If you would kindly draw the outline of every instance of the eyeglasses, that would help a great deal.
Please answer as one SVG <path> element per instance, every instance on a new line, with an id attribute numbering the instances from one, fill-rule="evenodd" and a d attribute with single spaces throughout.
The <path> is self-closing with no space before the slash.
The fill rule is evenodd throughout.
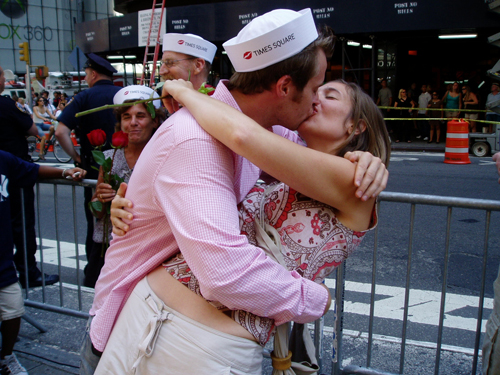
<path id="1" fill-rule="evenodd" d="M 167 67 L 168 68 L 170 68 L 176 64 L 177 62 L 182 61 L 195 59 L 197 57 L 192 57 L 188 58 L 175 60 L 166 59 L 168 60 L 161 60 L 161 63 Z"/>

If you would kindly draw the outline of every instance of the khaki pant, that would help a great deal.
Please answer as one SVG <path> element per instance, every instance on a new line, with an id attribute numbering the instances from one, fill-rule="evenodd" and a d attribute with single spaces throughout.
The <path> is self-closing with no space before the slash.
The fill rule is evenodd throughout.
<path id="1" fill-rule="evenodd" d="M 138 283 L 121 312 L 96 370 L 95 374 L 187 374 L 208 375 L 221 374 L 226 375 L 261 374 L 262 362 L 262 347 L 255 342 L 215 330 L 186 317 L 165 305 L 154 293 L 145 278 Z"/>

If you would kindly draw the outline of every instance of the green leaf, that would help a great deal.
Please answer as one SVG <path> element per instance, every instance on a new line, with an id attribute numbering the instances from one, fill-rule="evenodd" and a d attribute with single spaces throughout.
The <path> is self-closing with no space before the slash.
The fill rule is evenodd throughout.
<path id="1" fill-rule="evenodd" d="M 158 89 L 162 88 L 165 83 L 164 80 L 163 82 L 159 82 L 156 86 L 156 89 Z"/>
<path id="2" fill-rule="evenodd" d="M 110 158 L 106 158 L 101 165 L 104 173 L 105 174 L 110 172 L 112 167 L 112 159 Z"/>
<path id="3" fill-rule="evenodd" d="M 89 202 L 89 204 L 88 205 L 90 210 L 95 217 L 99 217 L 103 209 L 103 206 L 101 202 L 99 201 L 92 201 L 94 202 Z"/>
<path id="4" fill-rule="evenodd" d="M 105 161 L 105 157 L 102 151 L 96 150 L 92 150 L 92 153 L 93 157 L 97 164 L 102 165 Z"/>
<path id="5" fill-rule="evenodd" d="M 145 104 L 147 105 L 146 106 L 148 111 L 152 118 L 153 119 L 154 119 L 156 114 L 155 112 L 155 108 L 153 102 L 149 102 Z"/>

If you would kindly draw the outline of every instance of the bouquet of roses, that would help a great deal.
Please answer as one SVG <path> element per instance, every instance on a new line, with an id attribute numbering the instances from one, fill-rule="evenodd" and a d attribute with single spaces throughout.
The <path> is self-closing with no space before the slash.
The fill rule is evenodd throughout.
<path id="1" fill-rule="evenodd" d="M 114 150 L 112 157 L 106 158 L 104 154 L 101 150 L 106 143 L 106 133 L 101 129 L 96 129 L 87 134 L 90 144 L 95 148 L 92 152 L 93 157 L 97 164 L 101 165 L 104 183 L 108 184 L 116 191 L 123 179 L 116 174 L 111 173 L 113 166 L 114 158 L 117 150 L 126 147 L 128 144 L 128 134 L 122 131 L 115 132 L 112 137 L 112 143 L 111 145 Z M 104 213 L 103 221 L 104 225 L 101 257 L 109 245 L 109 230 L 110 202 L 103 203 L 99 201 L 95 201 L 93 202 L 89 202 L 89 207 L 94 216 L 99 217 Z M 94 166 L 92 166 L 93 169 L 100 170 Z"/>

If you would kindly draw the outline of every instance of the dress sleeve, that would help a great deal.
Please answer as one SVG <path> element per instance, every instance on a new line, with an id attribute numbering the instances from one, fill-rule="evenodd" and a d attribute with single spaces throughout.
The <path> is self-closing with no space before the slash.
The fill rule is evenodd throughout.
<path id="1" fill-rule="evenodd" d="M 323 287 L 303 278 L 295 271 L 288 271 L 265 255 L 261 249 L 249 244 L 247 238 L 240 234 L 237 201 L 234 190 L 234 162 L 232 152 L 213 139 L 190 139 L 178 145 L 161 166 L 154 181 L 154 198 L 165 213 L 180 249 L 190 267 L 200 283 L 200 290 L 206 299 L 218 301 L 231 309 L 238 309 L 248 311 L 260 316 L 274 318 L 278 325 L 291 320 L 301 323 L 314 321 L 322 315 L 327 302 L 327 292 Z"/>

